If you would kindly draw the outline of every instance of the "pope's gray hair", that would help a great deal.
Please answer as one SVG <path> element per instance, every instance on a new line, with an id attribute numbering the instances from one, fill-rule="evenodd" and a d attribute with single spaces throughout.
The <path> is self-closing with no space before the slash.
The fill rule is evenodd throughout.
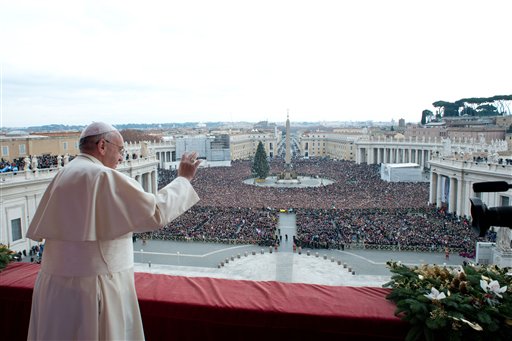
<path id="1" fill-rule="evenodd" d="M 109 132 L 103 133 L 101 134 L 84 137 L 79 140 L 79 148 L 80 152 L 83 152 L 92 150 L 98 142 L 102 139 L 104 139 L 109 140 L 113 138 L 115 131 L 111 131 Z"/>

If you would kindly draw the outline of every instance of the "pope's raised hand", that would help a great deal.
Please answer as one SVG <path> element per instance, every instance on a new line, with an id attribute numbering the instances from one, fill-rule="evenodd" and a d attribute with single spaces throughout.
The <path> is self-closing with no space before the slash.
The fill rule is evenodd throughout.
<path id="1" fill-rule="evenodd" d="M 197 152 L 194 152 L 190 153 L 185 153 L 183 154 L 179 165 L 178 172 L 178 176 L 181 176 L 187 178 L 190 182 L 194 177 L 200 162 L 202 161 L 197 159 Z"/>

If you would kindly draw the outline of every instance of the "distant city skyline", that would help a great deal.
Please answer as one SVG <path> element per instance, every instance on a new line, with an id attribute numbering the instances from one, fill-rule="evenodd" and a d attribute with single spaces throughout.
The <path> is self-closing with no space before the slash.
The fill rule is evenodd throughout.
<path id="1" fill-rule="evenodd" d="M 254 129 L 261 130 L 271 130 L 276 127 L 284 131 L 286 123 L 285 121 L 263 121 L 268 122 L 268 127 L 264 127 L 260 125 L 262 121 L 256 122 L 243 121 L 235 122 L 215 122 L 172 122 L 150 123 L 135 123 L 131 122 L 125 123 L 111 123 L 119 130 L 131 129 L 140 130 L 157 130 L 161 129 L 165 130 L 174 129 L 197 129 L 197 128 L 210 130 L 223 129 L 235 129 L 250 130 Z M 387 128 L 399 126 L 399 120 L 393 121 L 352 121 L 348 122 L 340 121 L 307 121 L 291 122 L 291 127 L 293 131 L 307 129 L 305 130 L 323 128 L 328 129 L 345 128 L 356 128 L 379 127 Z M 10 126 L 12 127 L 5 126 L 1 127 L 0 131 L 9 132 L 17 132 L 24 133 L 28 132 L 59 131 L 80 131 L 89 124 L 42 124 L 44 125 Z"/>
<path id="2" fill-rule="evenodd" d="M 189 122 L 285 122 L 288 109 L 292 122 L 372 121 L 388 122 L 402 118 L 407 122 L 420 122 L 423 109 L 434 110 L 431 103 L 441 100 L 452 102 L 464 98 L 511 94 L 512 72 L 510 65 L 509 23 L 512 3 L 504 0 L 492 0 L 485 2 L 455 0 L 420 3 L 401 0 L 344 2 L 331 0 L 305 1 L 265 0 L 254 2 L 220 0 L 212 1 L 193 0 L 181 3 L 158 1 L 146 3 L 131 1 L 116 2 L 88 1 L 30 1 L 16 2 L 0 0 L 0 127 L 22 127 L 54 124 L 86 125 L 94 121 L 105 121 L 113 124 Z"/>

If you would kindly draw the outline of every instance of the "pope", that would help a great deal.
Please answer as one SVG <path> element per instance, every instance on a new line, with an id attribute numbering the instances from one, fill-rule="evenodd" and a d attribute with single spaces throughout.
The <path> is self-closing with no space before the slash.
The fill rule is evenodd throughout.
<path id="1" fill-rule="evenodd" d="M 161 228 L 193 206 L 200 199 L 190 183 L 195 175 L 200 162 L 196 153 L 184 154 L 179 164 L 178 177 L 155 194 L 146 192 L 137 181 L 116 170 L 117 165 L 124 159 L 124 141 L 118 130 L 111 125 L 103 122 L 93 122 L 82 131 L 79 142 L 80 154 L 57 173 L 42 197 L 26 234 L 33 240 L 45 240 L 45 250 L 33 294 L 31 316 L 28 335 L 28 340 L 143 340 L 144 335 L 134 282 L 132 232 L 146 232 Z"/>

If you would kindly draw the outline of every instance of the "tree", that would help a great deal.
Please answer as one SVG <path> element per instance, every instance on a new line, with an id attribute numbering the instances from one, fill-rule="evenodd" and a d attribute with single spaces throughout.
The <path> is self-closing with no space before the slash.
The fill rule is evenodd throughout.
<path id="1" fill-rule="evenodd" d="M 495 116 L 499 115 L 497 108 L 493 105 L 489 104 L 485 104 L 478 106 L 476 110 L 479 114 L 481 116 Z"/>
<path id="2" fill-rule="evenodd" d="M 461 112 L 461 116 L 479 116 L 478 111 L 473 108 L 469 106 L 465 107 L 464 107 Z"/>
<path id="3" fill-rule="evenodd" d="M 254 162 L 252 167 L 252 171 L 253 175 L 259 179 L 264 179 L 268 176 L 270 168 L 267 159 L 266 153 L 262 142 L 260 141 L 257 147 L 257 150 L 254 158 Z"/>
<path id="4" fill-rule="evenodd" d="M 421 122 L 422 126 L 431 121 L 431 120 L 434 115 L 432 111 L 425 109 L 427 110 L 423 110 L 422 115 Z"/>
<path id="5" fill-rule="evenodd" d="M 445 101 L 437 101 L 433 103 L 433 107 L 437 108 L 439 113 L 441 114 L 441 117 L 455 117 L 459 116 L 459 105 L 457 104 Z"/>

